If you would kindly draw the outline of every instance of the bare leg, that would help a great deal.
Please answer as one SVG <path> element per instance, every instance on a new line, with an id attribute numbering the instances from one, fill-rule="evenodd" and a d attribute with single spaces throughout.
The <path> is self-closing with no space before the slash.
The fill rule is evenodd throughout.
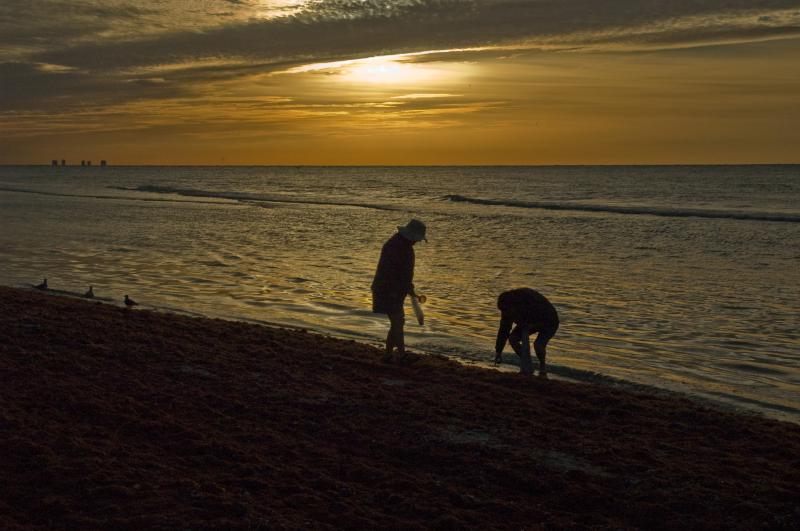
<path id="1" fill-rule="evenodd" d="M 509 337 L 509 342 L 513 349 L 520 359 L 521 374 L 533 375 L 533 369 L 530 351 L 530 345 L 529 338 L 530 332 L 527 326 L 517 325 L 511 333 Z"/>
<path id="2" fill-rule="evenodd" d="M 539 376 L 542 378 L 547 378 L 546 355 L 546 348 L 550 340 L 556 333 L 559 327 L 558 323 L 552 324 L 547 324 L 537 328 L 538 334 L 534 343 L 534 347 L 539 363 Z"/>
<path id="3" fill-rule="evenodd" d="M 386 342 L 385 353 L 382 359 L 385 362 L 391 362 L 392 352 L 394 348 L 394 337 L 393 332 L 390 325 L 390 329 L 387 333 Z"/>
<path id="4" fill-rule="evenodd" d="M 399 358 L 405 355 L 404 337 L 404 313 L 401 311 L 393 314 L 389 314 L 390 328 L 387 335 L 386 352 L 385 358 L 391 359 L 392 355 L 392 351 L 396 348 Z"/>
<path id="5" fill-rule="evenodd" d="M 534 342 L 534 346 L 535 352 L 539 362 L 539 377 L 543 378 L 547 378 L 546 359 L 546 343 L 539 342 L 537 337 L 537 341 Z"/>

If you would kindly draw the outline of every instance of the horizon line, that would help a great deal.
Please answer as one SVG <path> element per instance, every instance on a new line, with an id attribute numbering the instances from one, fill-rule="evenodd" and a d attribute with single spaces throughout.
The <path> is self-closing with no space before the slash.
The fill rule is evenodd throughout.
<path id="1" fill-rule="evenodd" d="M 709 163 L 560 163 L 545 164 L 525 163 L 457 164 L 236 164 L 153 164 L 149 163 L 139 164 L 124 164 L 90 165 L 71 164 L 54 166 L 46 163 L 0 163 L 0 167 L 36 167 L 59 168 L 92 168 L 100 169 L 128 167 L 263 167 L 286 168 L 378 168 L 387 167 L 428 168 L 465 167 L 691 167 L 726 166 L 733 167 L 756 166 L 800 166 L 800 161 L 796 162 L 781 162 Z"/>

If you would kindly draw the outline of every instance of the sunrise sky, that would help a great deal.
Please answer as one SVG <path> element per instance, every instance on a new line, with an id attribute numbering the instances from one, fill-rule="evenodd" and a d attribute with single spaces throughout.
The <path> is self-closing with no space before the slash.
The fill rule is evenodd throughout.
<path id="1" fill-rule="evenodd" d="M 0 3 L 0 163 L 49 163 L 50 159 L 107 159 L 113 164 L 487 164 L 800 163 L 800 1 L 678 0 L 32 0 Z"/>

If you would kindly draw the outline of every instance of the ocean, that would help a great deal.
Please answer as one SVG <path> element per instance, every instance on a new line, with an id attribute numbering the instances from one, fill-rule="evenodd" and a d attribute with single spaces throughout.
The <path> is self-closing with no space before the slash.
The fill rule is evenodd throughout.
<path id="1" fill-rule="evenodd" d="M 92 284 L 96 295 L 119 304 L 126 293 L 146 308 L 299 327 L 376 344 L 386 336 L 387 319 L 371 313 L 370 285 L 382 244 L 413 216 L 428 224 L 428 243 L 417 244 L 415 285 L 427 297 L 425 326 L 418 326 L 407 308 L 406 339 L 411 348 L 490 366 L 499 317 L 495 297 L 505 289 L 526 286 L 543 292 L 558 308 L 562 325 L 548 348 L 548 363 L 554 377 L 656 387 L 800 423 L 800 166 L 366 167 L 93 167 L 0 166 L 0 284 L 29 287 L 46 277 L 52 290 L 81 294 Z M 506 361 L 516 358 L 507 346 Z"/>

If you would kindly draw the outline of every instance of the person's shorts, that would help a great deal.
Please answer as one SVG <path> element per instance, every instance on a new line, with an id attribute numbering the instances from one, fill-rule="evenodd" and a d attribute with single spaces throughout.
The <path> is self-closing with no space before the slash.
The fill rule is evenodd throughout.
<path id="1" fill-rule="evenodd" d="M 391 297 L 373 291 L 372 296 L 372 312 L 374 313 L 391 315 L 399 313 L 403 313 L 403 305 L 405 297 L 399 299 L 396 297 Z"/>
<path id="2" fill-rule="evenodd" d="M 538 332 L 537 336 L 533 344 L 542 347 L 546 346 L 549 341 L 556 333 L 559 327 L 559 322 L 553 323 L 541 323 L 537 324 L 532 327 L 532 332 Z"/>

